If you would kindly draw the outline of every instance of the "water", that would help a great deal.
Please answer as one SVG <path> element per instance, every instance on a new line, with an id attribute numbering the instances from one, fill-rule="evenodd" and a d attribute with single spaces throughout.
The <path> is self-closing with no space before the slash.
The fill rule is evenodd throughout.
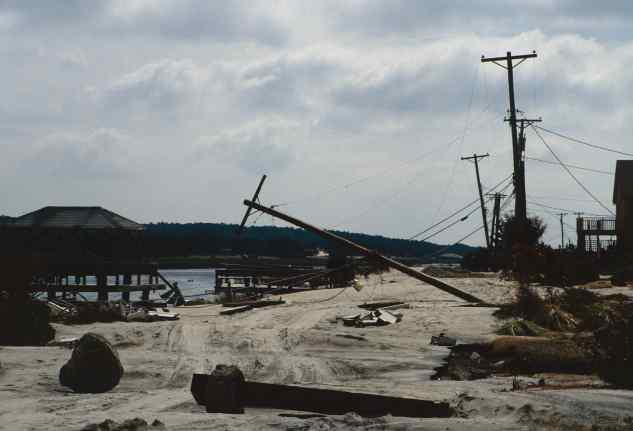
<path id="1" fill-rule="evenodd" d="M 211 269 L 166 269 L 158 271 L 171 283 L 177 282 L 180 290 L 185 297 L 191 296 L 204 298 L 211 295 L 207 294 L 208 291 L 213 292 L 215 279 L 215 270 Z"/>
<path id="2" fill-rule="evenodd" d="M 210 299 L 214 296 L 213 292 L 215 285 L 215 269 L 164 269 L 159 271 L 162 276 L 171 283 L 177 282 L 180 290 L 185 298 L 197 299 L 196 298 Z M 89 301 L 97 300 L 97 293 L 81 293 Z M 150 292 L 150 299 L 160 300 L 160 294 L 167 291 L 162 291 Z M 132 292 L 130 296 L 131 301 L 141 300 L 141 292 Z M 109 300 L 117 300 L 121 298 L 121 293 L 109 293 Z M 96 285 L 96 277 L 87 277 L 86 282 L 89 285 Z M 108 282 L 111 286 L 115 284 L 115 276 L 108 276 Z M 149 283 L 148 276 L 143 276 L 141 280 L 143 284 Z M 70 276 L 69 283 L 72 287 L 74 283 L 74 278 Z M 133 276 L 133 283 L 136 284 L 136 276 Z M 160 279 L 159 284 L 164 283 Z"/>

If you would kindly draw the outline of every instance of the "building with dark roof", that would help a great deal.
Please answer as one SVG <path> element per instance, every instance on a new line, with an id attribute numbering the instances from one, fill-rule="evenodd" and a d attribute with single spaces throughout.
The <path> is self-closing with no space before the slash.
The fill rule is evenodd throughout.
<path id="1" fill-rule="evenodd" d="M 48 206 L 13 219 L 11 226 L 15 228 L 48 229 L 71 229 L 100 230 L 104 229 L 121 230 L 139 231 L 144 229 L 143 225 L 137 223 L 113 212 L 101 207 L 61 206 Z"/>
<path id="2" fill-rule="evenodd" d="M 150 290 L 165 289 L 164 285 L 157 283 L 160 278 L 182 297 L 158 272 L 158 266 L 144 257 L 142 235 L 145 226 L 101 207 L 67 206 L 48 206 L 13 219 L 2 226 L 1 235 L 0 256 L 22 256 L 26 259 L 36 258 L 45 269 L 37 278 L 32 290 L 47 291 L 50 297 L 55 297 L 57 293 L 97 292 L 100 300 L 107 300 L 109 292 L 121 292 L 124 299 L 130 300 L 130 292 L 142 291 L 142 299 L 148 299 Z M 87 277 L 96 278 L 96 285 L 87 284 Z"/>

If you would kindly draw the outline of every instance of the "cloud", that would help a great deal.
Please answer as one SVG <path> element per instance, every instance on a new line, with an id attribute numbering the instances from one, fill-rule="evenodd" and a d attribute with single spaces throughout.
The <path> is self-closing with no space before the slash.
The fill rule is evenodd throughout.
<path id="1" fill-rule="evenodd" d="M 129 176 L 132 172 L 133 161 L 130 156 L 130 148 L 133 140 L 128 136 L 116 130 L 108 129 L 100 129 L 83 133 L 56 133 L 44 138 L 34 153 L 23 161 L 20 171 L 27 175 L 50 176 L 86 180 L 98 178 L 116 179 Z"/>
<path id="2" fill-rule="evenodd" d="M 110 2 L 109 13 L 114 25 L 130 31 L 147 33 L 171 39 L 210 39 L 219 42 L 227 42 L 243 40 L 250 40 L 259 43 L 274 45 L 282 44 L 286 39 L 285 30 L 281 22 L 275 19 L 274 15 L 270 13 L 270 5 L 255 1 L 237 0 L 217 2 L 211 2 L 203 0 L 177 0 L 168 1 L 119 0 Z"/>
<path id="3" fill-rule="evenodd" d="M 476 1 L 451 0 L 439 2 L 423 2 L 415 0 L 395 0 L 389 1 L 367 0 L 357 0 L 349 2 L 340 2 L 332 0 L 320 3 L 315 12 L 323 15 L 338 32 L 353 32 L 360 35 L 380 37 L 416 34 L 432 40 L 444 39 L 465 34 L 475 34 L 483 36 L 511 36 L 519 31 L 539 29 L 551 34 L 568 32 L 572 31 L 589 37 L 598 35 L 611 38 L 627 38 L 621 33 L 633 23 L 633 5 L 627 0 L 599 3 L 589 0 L 569 0 L 555 1 L 547 0 L 526 2 L 518 0 L 498 0 Z"/>
<path id="4" fill-rule="evenodd" d="M 89 93 L 97 103 L 116 116 L 124 117 L 128 115 L 137 115 L 142 118 L 159 116 L 166 114 L 178 114 L 181 110 L 195 107 L 198 94 L 203 88 L 208 78 L 208 72 L 189 59 L 176 60 L 164 59 L 153 63 L 147 64 L 132 72 L 118 78 L 101 88 L 95 87 L 89 89 Z"/>
<path id="5" fill-rule="evenodd" d="M 167 39 L 196 40 L 209 40 L 222 43 L 248 41 L 269 45 L 281 45 L 287 40 L 287 31 L 283 22 L 273 13 L 268 2 L 249 0 L 231 0 L 219 2 L 211 2 L 204 0 L 68 0 L 60 2 L 52 2 L 33 0 L 5 0 L 0 6 L 0 16 L 15 16 L 24 29 L 31 29 L 35 27 L 58 30 L 64 30 L 73 25 L 85 26 L 86 30 L 132 37 L 143 35 Z"/>
<path id="6" fill-rule="evenodd" d="M 297 157 L 295 146 L 297 138 L 301 135 L 301 125 L 279 118 L 259 119 L 251 123 L 235 129 L 224 130 L 213 135 L 200 138 L 197 146 L 194 151 L 194 157 L 198 160 L 203 160 L 211 158 L 230 163 L 240 168 L 246 172 L 259 174 L 272 171 L 279 172 L 285 170 Z"/>
<path id="7" fill-rule="evenodd" d="M 385 196 L 399 196 L 380 211 L 370 211 L 344 227 L 392 235 L 407 235 L 474 198 L 473 170 L 458 157 L 480 151 L 492 154 L 482 167 L 482 181 L 491 185 L 510 172 L 508 125 L 502 121 L 508 106 L 506 72 L 493 64 L 480 64 L 480 56 L 537 51 L 539 58 L 522 63 L 515 71 L 517 106 L 529 116 L 543 116 L 543 126 L 606 146 L 625 149 L 633 129 L 633 76 L 629 73 L 633 66 L 633 3 L 574 1 L 452 1 L 440 2 L 359 0 L 306 2 L 298 1 L 109 0 L 53 2 L 0 1 L 1 58 L 4 64 L 0 108 L 0 146 L 4 153 L 0 196 L 11 196 L 7 210 L 25 211 L 50 196 L 39 186 L 50 183 L 61 202 L 66 194 L 79 203 L 93 189 L 78 194 L 73 181 L 100 178 L 104 196 L 118 196 L 138 219 L 195 220 L 212 213 L 220 221 L 234 220 L 242 210 L 235 203 L 234 189 L 252 191 L 252 176 L 268 171 L 278 182 L 265 189 L 272 202 L 311 196 L 338 185 L 354 183 L 342 193 L 334 192 L 326 204 L 317 199 L 304 201 L 300 209 L 318 224 L 333 225 Z M 529 164 L 529 193 L 539 196 L 576 194 L 578 189 L 556 166 Z M 546 139 L 566 162 L 612 171 L 614 158 L 547 135 Z M 528 135 L 528 154 L 537 157 L 552 157 L 532 133 Z M 587 187 L 608 197 L 611 185 L 586 173 Z M 446 242 L 468 234 L 475 226 L 464 224 L 437 237 Z M 13 192 L 12 183 L 30 191 L 31 200 Z M 215 189 L 214 202 L 196 199 L 210 188 Z M 133 185 L 111 181 L 134 174 Z"/>

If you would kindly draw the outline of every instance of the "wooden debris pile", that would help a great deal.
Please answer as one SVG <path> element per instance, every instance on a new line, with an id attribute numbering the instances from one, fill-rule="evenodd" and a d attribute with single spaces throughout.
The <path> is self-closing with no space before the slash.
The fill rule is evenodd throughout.
<path id="1" fill-rule="evenodd" d="M 377 326 L 383 326 L 400 322 L 402 319 L 402 314 L 382 309 L 377 309 L 367 313 L 360 313 L 342 317 L 343 324 L 346 326 L 360 327 Z"/>
<path id="2" fill-rule="evenodd" d="M 595 371 L 599 360 L 594 350 L 580 340 L 563 338 L 553 339 L 538 337 L 524 337 L 507 336 L 498 338 L 490 343 L 459 344 L 450 348 L 451 352 L 444 365 L 436 369 L 435 379 L 464 380 L 472 380 L 484 378 L 494 375 L 529 375 L 537 373 L 560 373 L 589 374 Z"/>
<path id="3" fill-rule="evenodd" d="M 179 320 L 179 314 L 172 312 L 166 308 L 141 304 L 128 303 L 124 301 L 120 301 L 104 302 L 100 301 L 94 302 L 70 302 L 57 299 L 48 301 L 47 305 L 50 310 L 52 320 L 62 323 L 69 324 L 81 324 L 97 322 L 131 321 L 140 322 L 149 322 L 169 320 Z"/>

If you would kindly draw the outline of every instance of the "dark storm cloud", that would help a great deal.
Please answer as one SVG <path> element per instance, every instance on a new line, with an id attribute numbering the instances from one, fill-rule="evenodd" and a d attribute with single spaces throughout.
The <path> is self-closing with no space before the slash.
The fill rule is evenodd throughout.
<path id="1" fill-rule="evenodd" d="M 168 39 L 203 40 L 213 40 L 219 42 L 227 42 L 249 40 L 264 44 L 279 45 L 286 41 L 287 31 L 282 24 L 253 2 L 242 0 L 221 1 L 189 0 L 173 1 L 83 0 L 53 1 L 21 0 L 8 0 L 0 4 L 0 13 L 13 13 L 17 15 L 21 28 L 26 29 L 73 26 L 85 28 L 88 32 L 105 32 L 115 36 L 158 36 Z"/>
<path id="2" fill-rule="evenodd" d="M 582 34 L 612 38 L 627 38 L 626 29 L 633 21 L 633 2 L 625 0 L 618 0 L 610 2 L 600 2 L 585 0 L 538 1 L 500 0 L 477 1 L 461 0 L 433 1 L 403 0 L 382 1 L 372 0 L 360 0 L 348 3 L 334 2 L 328 3 L 328 8 L 332 11 L 331 16 L 339 29 L 347 28 L 362 33 L 378 35 L 413 32 L 439 38 L 462 33 L 497 35 L 506 35 L 515 34 L 518 29 L 537 28 L 550 32 L 571 31 Z"/>

